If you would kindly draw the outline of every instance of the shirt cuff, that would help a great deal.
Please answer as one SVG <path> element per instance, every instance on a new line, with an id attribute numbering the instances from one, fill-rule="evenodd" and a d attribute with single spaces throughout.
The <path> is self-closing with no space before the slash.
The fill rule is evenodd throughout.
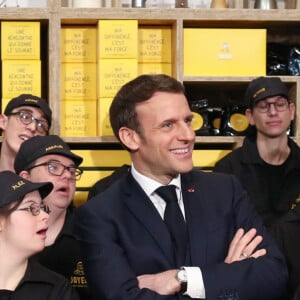
<path id="1" fill-rule="evenodd" d="M 186 270 L 187 278 L 187 291 L 183 295 L 187 295 L 192 298 L 201 299 L 205 299 L 205 291 L 202 274 L 201 269 L 198 267 L 182 267 Z"/>

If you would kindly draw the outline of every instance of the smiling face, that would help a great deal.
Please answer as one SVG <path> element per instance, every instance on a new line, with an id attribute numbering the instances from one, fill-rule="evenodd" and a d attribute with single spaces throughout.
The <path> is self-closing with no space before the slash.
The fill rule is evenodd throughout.
<path id="1" fill-rule="evenodd" d="M 189 171 L 193 168 L 192 153 L 195 141 L 195 133 L 191 126 L 193 116 L 186 99 L 184 95 L 180 94 L 164 92 L 156 92 L 149 100 L 137 104 L 136 111 L 141 130 L 141 134 L 135 131 L 124 127 L 120 129 L 120 137 L 125 145 L 131 149 L 132 160 L 137 170 L 147 176 L 166 185 L 169 182 L 179 173 L 184 173 Z"/>
<path id="2" fill-rule="evenodd" d="M 32 255 L 44 249 L 49 216 L 45 211 L 41 210 L 39 214 L 34 217 L 31 212 L 27 210 L 18 210 L 21 209 L 26 208 L 33 204 L 41 205 L 42 201 L 38 191 L 34 191 L 27 194 L 17 208 L 7 216 L 0 216 L 1 236 L 1 241 L 4 243 L 9 255 L 15 254 L 19 257 L 27 258 Z"/>
<path id="3" fill-rule="evenodd" d="M 64 170 L 63 174 L 59 176 L 56 176 L 48 172 L 48 165 L 42 165 L 27 171 L 21 171 L 20 176 L 30 180 L 34 182 L 44 182 L 48 181 L 53 183 L 54 186 L 52 191 L 44 200 L 45 204 L 49 206 L 50 210 L 54 212 L 58 210 L 65 209 L 69 206 L 73 198 L 75 192 L 76 186 L 76 180 L 72 178 L 72 176 L 68 170 Z M 50 161 L 56 161 L 66 166 L 75 166 L 74 162 L 71 159 L 61 155 L 52 154 L 50 155 L 46 155 L 39 158 L 35 161 L 34 165 L 38 165 Z"/>
<path id="4" fill-rule="evenodd" d="M 44 136 L 47 133 L 42 133 L 38 131 L 36 126 L 36 122 L 33 122 L 27 125 L 23 124 L 20 119 L 18 115 L 11 115 L 7 116 L 2 114 L 0 117 L 0 128 L 2 129 L 3 133 L 2 147 L 6 148 L 7 152 L 15 155 L 18 151 L 22 142 L 29 139 L 34 136 L 40 135 Z M 43 120 L 47 122 L 44 117 L 42 110 L 38 108 L 29 106 L 20 106 L 22 107 L 15 108 L 12 113 L 15 113 L 24 110 L 30 112 L 33 117 L 39 120 Z"/>

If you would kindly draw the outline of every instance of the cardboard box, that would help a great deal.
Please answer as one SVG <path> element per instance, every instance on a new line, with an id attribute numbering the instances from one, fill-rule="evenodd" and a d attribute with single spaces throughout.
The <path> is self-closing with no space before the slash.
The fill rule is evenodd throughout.
<path id="1" fill-rule="evenodd" d="M 157 27 L 140 27 L 138 30 L 138 58 L 139 62 L 155 62 L 172 63 L 172 39 L 171 41 L 172 32 L 171 28 L 164 26 L 160 27 L 156 26 Z"/>
<path id="2" fill-rule="evenodd" d="M 13 59 L 14 60 L 19 59 L 40 60 L 40 22 L 28 22 L 2 21 L 1 24 L 1 60 Z"/>
<path id="3" fill-rule="evenodd" d="M 139 63 L 138 66 L 138 75 L 145 74 L 165 74 L 171 76 L 172 76 L 172 64 L 170 63 Z"/>
<path id="4" fill-rule="evenodd" d="M 93 136 L 97 136 L 97 100 L 62 100 L 61 103 L 61 136 L 76 137 Z"/>
<path id="5" fill-rule="evenodd" d="M 80 27 L 74 26 L 76 27 L 63 27 L 61 30 L 61 62 L 96 62 L 97 58 L 96 59 L 97 49 L 97 31 L 96 27 Z"/>
<path id="6" fill-rule="evenodd" d="M 11 98 L 19 95 L 23 93 L 28 94 L 32 94 L 37 96 L 41 95 L 41 60 L 3 60 L 2 63 L 2 94 L 3 98 Z"/>
<path id="7" fill-rule="evenodd" d="M 184 31 L 184 76 L 203 76 L 207 75 L 214 76 L 266 76 L 266 29 L 213 29 L 187 28 Z"/>
<path id="8" fill-rule="evenodd" d="M 110 58 L 120 58 L 124 59 L 126 58 L 133 59 L 133 58 L 137 59 L 138 55 L 138 48 L 137 44 L 138 36 L 138 24 L 137 20 L 99 20 L 98 23 L 98 59 Z"/>
<path id="9" fill-rule="evenodd" d="M 102 98 L 98 99 L 98 135 L 101 136 L 114 136 L 113 130 L 112 130 L 110 122 L 109 113 L 110 106 L 112 102 L 112 98 Z"/>
<path id="10" fill-rule="evenodd" d="M 61 98 L 64 99 L 74 100 L 78 99 L 79 100 L 84 99 L 97 100 L 97 63 L 62 63 L 61 66 L 62 77 L 61 84 L 62 84 L 61 91 Z"/>
<path id="11" fill-rule="evenodd" d="M 98 61 L 98 65 L 99 91 L 98 98 L 110 98 L 115 96 L 118 91 L 124 84 L 138 76 L 137 75 L 137 59 L 103 59 Z"/>

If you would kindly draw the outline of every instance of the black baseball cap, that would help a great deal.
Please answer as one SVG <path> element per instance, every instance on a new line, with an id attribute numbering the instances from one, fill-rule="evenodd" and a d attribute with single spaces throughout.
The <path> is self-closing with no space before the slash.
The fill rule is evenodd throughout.
<path id="1" fill-rule="evenodd" d="M 22 94 L 17 97 L 11 99 L 8 103 L 4 111 L 4 115 L 9 115 L 13 110 L 14 109 L 23 106 L 31 106 L 39 108 L 43 111 L 45 118 L 48 123 L 50 129 L 51 125 L 52 117 L 52 112 L 48 104 L 45 99 L 29 94 Z"/>
<path id="2" fill-rule="evenodd" d="M 288 94 L 288 90 L 286 86 L 281 80 L 279 77 L 258 77 L 250 82 L 246 91 L 245 96 L 245 101 L 248 103 L 249 107 L 253 107 L 253 105 L 262 100 L 269 97 L 278 96 L 282 96 L 287 99 L 289 99 Z"/>
<path id="3" fill-rule="evenodd" d="M 27 170 L 31 165 L 34 161 L 40 157 L 51 154 L 56 154 L 64 156 L 69 158 L 78 166 L 83 162 L 83 158 L 75 154 L 71 151 L 69 147 L 59 136 L 55 135 L 50 135 L 46 136 L 35 136 L 27 140 L 22 143 L 18 152 L 15 158 L 14 169 L 18 175 L 22 170 Z"/>
<path id="4" fill-rule="evenodd" d="M 0 174 L 0 188 L 1 192 L 0 201 L 0 207 L 3 207 L 12 203 L 16 201 L 21 201 L 25 195 L 31 192 L 36 190 L 39 192 L 42 199 L 46 197 L 51 192 L 53 188 L 53 184 L 51 182 L 47 182 L 35 183 L 25 179 L 10 171 L 2 171 Z"/>

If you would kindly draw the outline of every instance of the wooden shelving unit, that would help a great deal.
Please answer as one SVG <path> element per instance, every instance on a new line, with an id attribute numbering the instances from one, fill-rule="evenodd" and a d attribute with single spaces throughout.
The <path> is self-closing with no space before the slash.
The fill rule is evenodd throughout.
<path id="1" fill-rule="evenodd" d="M 48 8 L 0 8 L 0 20 L 40 20 L 44 29 L 43 34 L 47 34 L 47 45 L 40 51 L 45 51 L 46 65 L 47 63 L 44 86 L 44 96 L 48 99 L 53 112 L 53 122 L 52 133 L 60 135 L 60 92 L 61 88 L 60 79 L 60 41 L 61 27 L 66 24 L 91 25 L 96 25 L 99 19 L 137 19 L 140 24 L 159 25 L 163 24 L 171 27 L 173 31 L 173 75 L 183 83 L 222 88 L 226 89 L 237 86 L 245 88 L 252 77 L 221 77 L 183 76 L 183 29 L 188 27 L 211 28 L 267 28 L 267 41 L 275 41 L 300 42 L 300 11 L 298 1 L 288 1 L 290 7 L 296 7 L 289 9 L 263 10 L 241 8 L 243 1 L 230 1 L 232 8 L 224 9 L 192 9 L 186 8 L 164 9 L 112 8 L 76 8 L 62 7 L 60 0 L 48 0 Z M 197 137 L 197 143 L 210 144 L 230 144 L 234 147 L 241 144 L 241 137 L 226 137 L 216 136 L 208 137 Z M 114 138 L 88 137 L 67 137 L 66 142 L 77 144 L 83 143 L 92 145 L 118 143 Z M 281 78 L 288 84 L 291 96 L 296 102 L 299 108 L 300 94 L 300 77 L 284 76 Z M 296 142 L 300 141 L 299 109 L 297 115 L 294 132 Z"/>

